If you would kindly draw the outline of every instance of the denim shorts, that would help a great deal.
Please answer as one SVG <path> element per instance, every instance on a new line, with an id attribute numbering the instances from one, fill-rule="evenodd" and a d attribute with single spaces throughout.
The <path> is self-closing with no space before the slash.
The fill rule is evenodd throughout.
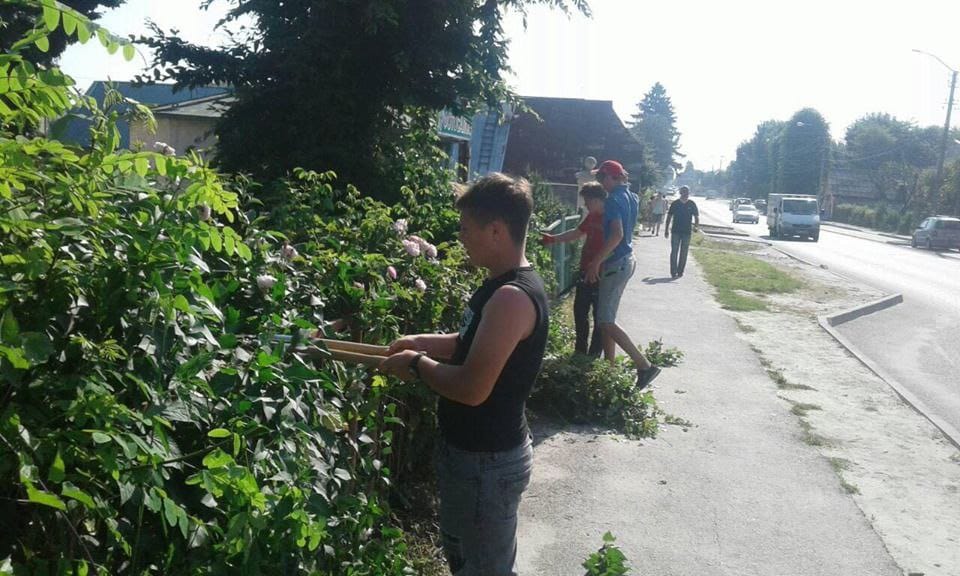
<path id="1" fill-rule="evenodd" d="M 627 255 L 615 261 L 603 264 L 599 280 L 599 302 L 597 320 L 601 323 L 615 323 L 621 298 L 626 285 L 629 280 L 635 272 L 636 263 L 632 255 Z"/>
<path id="2" fill-rule="evenodd" d="M 472 452 L 458 449 L 440 438 L 436 449 L 435 460 L 440 503 L 440 525 L 442 546 L 452 574 L 456 576 L 514 576 L 517 547 L 517 527 L 518 509 L 522 495 L 530 481 L 533 459 L 532 439 L 528 438 L 521 446 L 502 452 Z"/>

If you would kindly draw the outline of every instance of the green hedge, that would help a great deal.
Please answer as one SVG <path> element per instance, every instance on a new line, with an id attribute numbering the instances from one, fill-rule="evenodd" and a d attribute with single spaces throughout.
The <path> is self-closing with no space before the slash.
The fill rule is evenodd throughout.
<path id="1" fill-rule="evenodd" d="M 834 209 L 831 220 L 887 232 L 903 234 L 910 234 L 925 216 L 912 211 L 901 212 L 896 209 L 886 205 L 881 205 L 874 207 L 850 204 L 838 204 Z"/>

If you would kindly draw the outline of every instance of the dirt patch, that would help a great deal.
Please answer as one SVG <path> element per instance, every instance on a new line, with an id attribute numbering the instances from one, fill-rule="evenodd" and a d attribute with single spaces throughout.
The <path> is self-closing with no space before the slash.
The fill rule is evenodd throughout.
<path id="1" fill-rule="evenodd" d="M 898 397 L 895 392 L 821 329 L 816 318 L 867 303 L 887 295 L 817 267 L 806 265 L 763 245 L 754 245 L 747 253 L 779 267 L 804 281 L 799 292 L 766 295 L 768 311 L 730 312 L 740 328 L 738 336 L 750 344 L 771 376 L 771 385 L 801 421 L 802 439 L 827 458 L 840 478 L 842 488 L 851 495 L 884 542 L 893 558 L 907 574 L 960 576 L 960 453 L 936 428 Z"/>

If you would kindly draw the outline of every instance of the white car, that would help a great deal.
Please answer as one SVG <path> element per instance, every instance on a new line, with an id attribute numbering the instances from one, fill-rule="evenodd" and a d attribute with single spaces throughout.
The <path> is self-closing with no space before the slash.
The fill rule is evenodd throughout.
<path id="1" fill-rule="evenodd" d="M 759 222 L 759 213 L 755 206 L 751 204 L 740 204 L 734 209 L 733 216 L 733 223 L 746 222 L 756 224 Z"/>

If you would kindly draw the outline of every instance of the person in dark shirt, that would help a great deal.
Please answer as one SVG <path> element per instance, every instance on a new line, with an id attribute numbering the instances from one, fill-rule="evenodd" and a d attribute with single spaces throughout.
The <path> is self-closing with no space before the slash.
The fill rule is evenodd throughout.
<path id="1" fill-rule="evenodd" d="M 699 227 L 699 212 L 695 203 L 689 199 L 689 189 L 686 185 L 679 188 L 680 198 L 672 203 L 668 211 L 665 227 L 665 238 L 669 239 L 672 232 L 670 261 L 671 277 L 675 279 L 683 276 L 692 232 Z"/>
<path id="2" fill-rule="evenodd" d="M 470 299 L 458 334 L 407 335 L 393 342 L 379 370 L 406 380 L 419 379 L 438 394 L 438 418 L 440 429 L 435 461 L 439 493 L 441 541 L 451 572 L 456 575 L 515 575 L 517 511 L 532 470 L 532 442 L 525 414 L 525 404 L 542 364 L 549 329 L 548 304 L 544 283 L 525 257 L 526 232 L 533 205 L 529 182 L 494 173 L 477 181 L 455 203 L 460 212 L 460 239 L 472 263 L 487 270 L 489 276 Z"/>
<path id="3" fill-rule="evenodd" d="M 582 185 L 580 192 L 588 211 L 578 227 L 558 235 L 542 233 L 542 244 L 547 245 L 559 242 L 569 242 L 585 237 L 585 241 L 581 251 L 579 274 L 574 300 L 573 310 L 575 329 L 575 351 L 595 357 L 602 353 L 602 333 L 598 319 L 599 293 L 599 282 L 587 280 L 586 267 L 596 257 L 604 242 L 603 218 L 605 201 L 607 194 L 602 185 L 597 182 L 592 182 Z M 590 333 L 590 323 L 589 319 L 591 307 L 593 311 L 593 332 L 587 344 Z"/>

